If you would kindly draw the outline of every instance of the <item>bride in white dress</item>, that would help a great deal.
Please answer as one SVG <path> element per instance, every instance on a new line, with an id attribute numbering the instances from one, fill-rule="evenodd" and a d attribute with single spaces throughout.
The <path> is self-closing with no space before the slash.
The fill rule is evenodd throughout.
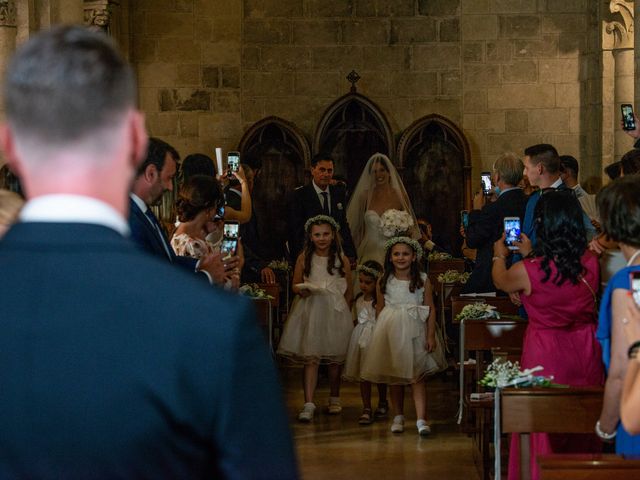
<path id="1" fill-rule="evenodd" d="M 384 263 L 384 245 L 387 239 L 382 233 L 380 226 L 380 218 L 384 212 L 391 209 L 408 211 L 413 218 L 414 226 L 409 235 L 415 238 L 419 237 L 415 215 L 399 174 L 387 156 L 378 152 L 370 157 L 352 194 L 347 209 L 347 218 L 357 250 L 358 260 L 361 264 L 368 260 L 374 260 L 382 264 Z"/>

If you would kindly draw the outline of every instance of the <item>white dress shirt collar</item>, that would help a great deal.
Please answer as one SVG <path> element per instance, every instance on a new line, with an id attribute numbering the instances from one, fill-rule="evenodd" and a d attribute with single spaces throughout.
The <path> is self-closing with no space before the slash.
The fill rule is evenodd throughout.
<path id="1" fill-rule="evenodd" d="M 329 186 L 324 190 L 322 190 L 316 183 L 315 185 L 315 181 L 312 180 L 312 184 L 314 189 L 318 195 L 325 192 L 330 195 L 330 191 Z"/>
<path id="2" fill-rule="evenodd" d="M 124 236 L 128 236 L 130 231 L 126 219 L 110 205 L 100 200 L 86 196 L 66 194 L 53 194 L 40 196 L 28 201 L 24 206 L 19 216 L 19 220 L 23 222 L 74 223 L 93 224 L 101 225 L 116 231 Z"/>
<path id="3" fill-rule="evenodd" d="M 550 188 L 554 188 L 556 189 L 560 187 L 563 183 L 562 178 L 558 178 L 551 186 L 550 184 Z"/>

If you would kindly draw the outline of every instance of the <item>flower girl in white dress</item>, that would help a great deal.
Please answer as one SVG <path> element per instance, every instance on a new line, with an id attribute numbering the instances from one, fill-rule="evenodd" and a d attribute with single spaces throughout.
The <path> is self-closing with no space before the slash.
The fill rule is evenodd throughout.
<path id="1" fill-rule="evenodd" d="M 422 250 L 417 241 L 407 237 L 394 237 L 387 242 L 384 273 L 378 284 L 376 307 L 378 314 L 376 325 L 362 369 L 362 378 L 372 382 L 390 384 L 392 406 L 395 416 L 390 430 L 395 433 L 404 432 L 404 386 L 411 384 L 416 411 L 418 434 L 427 435 L 431 431 L 426 422 L 426 399 L 425 376 L 446 368 L 446 364 L 440 336 L 437 332 L 431 287 L 426 275 L 421 272 L 420 264 Z"/>
<path id="2" fill-rule="evenodd" d="M 376 320 L 375 301 L 377 280 L 382 275 L 382 266 L 377 262 L 370 260 L 357 267 L 359 280 L 360 294 L 356 297 L 355 306 L 356 324 L 350 340 L 343 377 L 346 380 L 360 382 L 360 388 L 363 405 L 363 411 L 358 421 L 360 425 L 367 425 L 372 423 L 373 419 L 371 401 L 371 382 L 361 380 L 361 367 L 371 339 Z M 381 418 L 387 416 L 388 404 L 386 398 L 387 384 L 377 384 L 379 397 L 378 406 L 375 412 L 375 418 Z"/>
<path id="3" fill-rule="evenodd" d="M 342 253 L 338 233 L 339 226 L 331 216 L 319 215 L 306 221 L 305 228 L 307 235 L 304 249 L 297 259 L 293 279 L 293 292 L 299 295 L 294 301 L 278 347 L 278 354 L 304 363 L 303 379 L 305 404 L 297 419 L 303 422 L 312 421 L 316 406 L 313 401 L 318 375 L 319 363 L 328 363 L 330 387 L 330 396 L 328 410 L 329 414 L 339 414 L 342 409 L 339 398 L 341 368 L 345 360 L 348 345 L 353 328 L 351 313 L 349 309 L 352 293 L 352 281 L 349 261 Z"/>

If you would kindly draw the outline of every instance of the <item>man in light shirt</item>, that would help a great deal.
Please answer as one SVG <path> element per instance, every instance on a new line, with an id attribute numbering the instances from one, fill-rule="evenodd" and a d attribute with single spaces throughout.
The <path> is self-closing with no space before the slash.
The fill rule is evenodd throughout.
<path id="1" fill-rule="evenodd" d="M 147 140 L 143 115 L 135 108 L 136 88 L 132 72 L 106 35 L 77 26 L 59 27 L 34 36 L 20 48 L 9 65 L 3 86 L 7 124 L 0 127 L 0 144 L 11 167 L 22 179 L 28 200 L 17 222 L 0 241 L 0 376 L 3 386 L 0 395 L 0 478 L 298 478 L 289 429 L 275 369 L 249 301 L 198 282 L 193 275 L 140 251 L 128 238 L 127 215 L 131 181 L 146 152 Z"/>

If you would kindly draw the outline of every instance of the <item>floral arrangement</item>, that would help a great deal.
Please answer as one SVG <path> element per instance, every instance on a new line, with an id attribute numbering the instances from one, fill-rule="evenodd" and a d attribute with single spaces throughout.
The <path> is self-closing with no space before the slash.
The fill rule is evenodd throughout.
<path id="1" fill-rule="evenodd" d="M 415 240 L 411 238 L 403 236 L 399 236 L 397 237 L 393 237 L 386 241 L 384 247 L 386 252 L 394 245 L 401 243 L 408 245 L 415 251 L 418 262 L 422 259 L 424 253 L 422 248 L 419 243 Z"/>
<path id="2" fill-rule="evenodd" d="M 461 273 L 456 270 L 447 270 L 446 272 L 439 274 L 437 278 L 438 282 L 443 283 L 455 283 L 466 284 L 471 274 L 467 272 Z"/>
<path id="3" fill-rule="evenodd" d="M 268 264 L 268 268 L 271 268 L 272 270 L 279 271 L 287 272 L 291 271 L 291 267 L 289 263 L 284 259 L 280 260 L 274 260 L 272 261 Z"/>
<path id="4" fill-rule="evenodd" d="M 254 283 L 252 284 L 246 284 L 239 288 L 239 292 L 244 295 L 255 299 L 259 299 L 272 300 L 274 297 L 266 293 L 266 291 L 258 286 L 258 285 Z"/>
<path id="5" fill-rule="evenodd" d="M 438 261 L 449 260 L 453 258 L 453 256 L 445 252 L 433 252 L 428 255 L 428 260 L 431 261 Z"/>
<path id="6" fill-rule="evenodd" d="M 519 362 L 503 361 L 500 359 L 495 359 L 488 367 L 483 378 L 478 383 L 486 387 L 498 388 L 502 388 L 510 386 L 521 387 L 541 386 L 542 387 L 564 387 L 564 385 L 553 383 L 553 376 L 548 377 L 533 375 L 534 373 L 545 369 L 541 366 L 537 366 L 533 368 L 521 371 Z"/>
<path id="7" fill-rule="evenodd" d="M 490 305 L 483 302 L 476 302 L 464 306 L 458 315 L 456 315 L 456 320 L 459 321 L 467 319 L 487 319 L 492 318 L 499 319 L 500 315 L 495 306 Z"/>
<path id="8" fill-rule="evenodd" d="M 371 268 L 365 265 L 361 264 L 356 267 L 356 271 L 359 272 L 369 275 L 375 278 L 378 278 L 381 274 L 382 272 L 374 268 Z"/>
<path id="9" fill-rule="evenodd" d="M 310 227 L 315 224 L 326 223 L 332 225 L 335 230 L 338 231 L 340 230 L 340 226 L 334 218 L 327 215 L 321 214 L 310 218 L 306 221 L 304 226 L 305 232 L 309 232 Z"/>
<path id="10" fill-rule="evenodd" d="M 415 225 L 412 217 L 408 212 L 394 209 L 389 209 L 384 212 L 380 218 L 380 229 L 383 235 L 387 238 L 406 235 L 409 230 Z"/>

